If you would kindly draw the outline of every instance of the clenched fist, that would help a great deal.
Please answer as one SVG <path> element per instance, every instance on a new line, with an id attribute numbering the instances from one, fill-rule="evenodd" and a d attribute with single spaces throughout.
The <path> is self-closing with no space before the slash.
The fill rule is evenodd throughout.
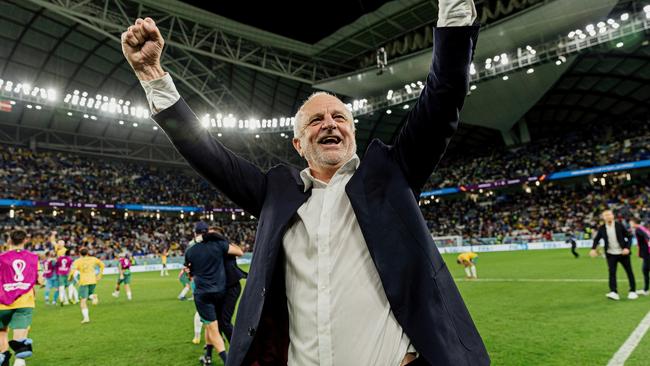
<path id="1" fill-rule="evenodd" d="M 165 74 L 160 65 L 160 59 L 164 45 L 164 41 L 158 28 L 152 19 L 147 17 L 144 20 L 139 18 L 135 21 L 135 24 L 129 27 L 121 36 L 121 41 L 123 53 L 128 62 L 135 72 L 139 80 L 147 81 L 160 78 Z"/>

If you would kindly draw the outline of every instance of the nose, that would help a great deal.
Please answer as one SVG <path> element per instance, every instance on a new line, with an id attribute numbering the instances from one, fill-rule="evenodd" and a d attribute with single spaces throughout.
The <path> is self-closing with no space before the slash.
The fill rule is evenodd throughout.
<path id="1" fill-rule="evenodd" d="M 327 114 L 325 117 L 321 126 L 321 128 L 331 130 L 331 129 L 335 129 L 337 127 L 336 122 L 333 118 L 331 114 Z"/>

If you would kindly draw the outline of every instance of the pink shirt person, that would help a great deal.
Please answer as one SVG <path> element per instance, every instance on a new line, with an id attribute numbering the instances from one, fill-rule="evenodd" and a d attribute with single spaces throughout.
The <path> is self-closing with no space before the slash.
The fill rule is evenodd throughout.
<path id="1" fill-rule="evenodd" d="M 73 262 L 72 258 L 66 255 L 65 255 L 58 257 L 56 261 L 56 274 L 59 275 L 67 276 L 69 273 Z"/>
<path id="2" fill-rule="evenodd" d="M 47 278 L 51 278 L 54 274 L 55 270 L 55 264 L 56 262 L 52 259 L 47 257 L 43 263 L 43 277 L 47 279 Z"/>
<path id="3" fill-rule="evenodd" d="M 125 270 L 130 269 L 132 262 L 129 258 L 125 257 L 121 257 L 123 258 L 119 258 L 119 262 L 122 269 Z"/>
<path id="4" fill-rule="evenodd" d="M 21 296 L 31 291 L 38 279 L 38 255 L 25 250 L 12 250 L 0 254 L 0 288 L 0 303 L 8 306 Z"/>

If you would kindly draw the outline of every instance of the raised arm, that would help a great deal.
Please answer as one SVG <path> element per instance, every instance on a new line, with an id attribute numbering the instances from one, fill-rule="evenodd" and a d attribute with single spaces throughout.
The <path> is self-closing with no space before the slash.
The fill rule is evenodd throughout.
<path id="1" fill-rule="evenodd" d="M 265 175 L 253 164 L 239 157 L 213 138 L 207 130 L 201 127 L 200 121 L 178 94 L 171 78 L 162 68 L 160 62 L 164 41 L 159 30 L 151 18 L 136 20 L 135 24 L 122 34 L 122 47 L 124 55 L 145 89 L 153 114 L 153 118 L 161 127 L 179 152 L 195 170 L 234 202 L 255 216 L 259 216 L 263 202 L 266 183 Z"/>
<path id="2" fill-rule="evenodd" d="M 423 89 L 418 100 L 406 118 L 405 123 L 394 143 L 395 157 L 402 168 L 412 189 L 417 193 L 432 173 L 443 155 L 451 138 L 457 129 L 459 121 L 459 115 L 468 90 L 469 70 L 478 36 L 478 26 L 470 25 L 475 17 L 473 0 L 440 0 L 440 6 L 438 26 L 434 31 L 434 42 L 432 63 Z"/>
<path id="3" fill-rule="evenodd" d="M 243 250 L 238 246 L 233 244 L 229 244 L 228 250 L 227 254 L 232 255 L 239 257 L 244 255 Z"/>

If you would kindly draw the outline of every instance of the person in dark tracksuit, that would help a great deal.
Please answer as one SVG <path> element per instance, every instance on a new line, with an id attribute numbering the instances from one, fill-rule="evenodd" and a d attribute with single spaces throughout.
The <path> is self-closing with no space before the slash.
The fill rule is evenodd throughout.
<path id="1" fill-rule="evenodd" d="M 575 240 L 570 234 L 566 234 L 566 243 L 571 244 L 571 252 L 573 255 L 575 259 L 579 258 L 579 255 L 576 250 L 577 246 L 577 244 Z"/>
<path id="2" fill-rule="evenodd" d="M 189 269 L 189 273 L 195 285 L 194 296 L 196 309 L 201 319 L 206 326 L 205 336 L 206 340 L 206 352 L 200 359 L 201 364 L 205 366 L 212 365 L 212 350 L 216 349 L 222 361 L 226 364 L 227 358 L 224 342 L 220 334 L 218 320 L 221 313 L 225 297 L 226 283 L 226 278 L 224 266 L 224 260 L 227 255 L 242 255 L 243 253 L 240 248 L 228 244 L 226 238 L 216 233 L 208 232 L 209 226 L 204 222 L 198 222 L 195 228 L 195 244 L 185 252 L 185 266 Z"/>
<path id="3" fill-rule="evenodd" d="M 628 221 L 636 237 L 639 252 L 638 254 L 642 261 L 642 271 L 644 278 L 644 286 L 643 290 L 638 290 L 637 294 L 648 296 L 650 293 L 650 250 L 649 246 L 650 236 L 650 230 L 640 224 L 639 219 L 633 218 Z"/>
<path id="4" fill-rule="evenodd" d="M 242 290 L 240 280 L 247 277 L 247 273 L 238 267 L 236 259 L 241 255 L 234 255 L 228 254 L 224 259 L 224 266 L 226 278 L 226 290 L 221 313 L 218 321 L 220 330 L 229 343 L 232 337 L 233 329 L 232 319 L 233 317 L 236 305 Z M 209 233 L 216 233 L 223 236 L 223 229 L 214 226 L 209 228 Z"/>
<path id="5" fill-rule="evenodd" d="M 617 290 L 616 272 L 618 263 L 622 265 L 627 275 L 630 287 L 628 295 L 628 299 L 633 300 L 638 298 L 636 291 L 636 286 L 630 258 L 631 235 L 620 222 L 615 222 L 612 210 L 605 210 L 602 214 L 605 224 L 600 226 L 594 239 L 590 256 L 595 257 L 597 256 L 596 248 L 600 240 L 604 240 L 606 256 L 609 274 L 609 284 L 610 292 L 606 294 L 607 298 L 614 300 L 620 300 Z"/>

